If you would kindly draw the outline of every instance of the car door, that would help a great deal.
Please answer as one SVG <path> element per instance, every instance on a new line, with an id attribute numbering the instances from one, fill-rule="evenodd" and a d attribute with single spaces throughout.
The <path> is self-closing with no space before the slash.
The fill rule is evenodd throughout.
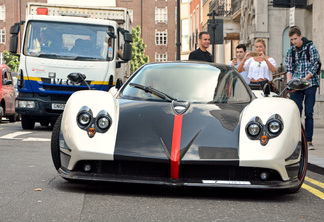
<path id="1" fill-rule="evenodd" d="M 15 113 L 15 100 L 16 94 L 13 83 L 13 80 L 10 69 L 6 68 L 3 68 L 2 72 L 2 83 L 3 97 L 5 101 L 5 112 L 6 114 L 10 114 Z M 10 80 L 11 82 L 11 83 L 9 82 Z"/>

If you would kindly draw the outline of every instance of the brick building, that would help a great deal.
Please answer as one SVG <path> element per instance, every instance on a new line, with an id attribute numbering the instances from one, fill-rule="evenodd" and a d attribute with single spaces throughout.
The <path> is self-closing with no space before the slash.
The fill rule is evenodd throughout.
<path id="1" fill-rule="evenodd" d="M 177 1 L 175 0 L 116 0 L 116 7 L 124 7 L 133 10 L 133 27 L 140 25 L 142 29 L 142 37 L 144 42 L 147 46 L 145 53 L 150 58 L 150 62 L 161 61 L 171 61 L 176 60 L 176 28 L 177 23 L 176 19 L 177 7 L 176 9 Z"/>

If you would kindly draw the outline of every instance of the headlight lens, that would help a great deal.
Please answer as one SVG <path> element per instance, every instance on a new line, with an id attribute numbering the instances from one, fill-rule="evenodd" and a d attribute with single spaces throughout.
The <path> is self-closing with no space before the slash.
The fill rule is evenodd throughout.
<path id="1" fill-rule="evenodd" d="M 105 117 L 101 117 L 97 120 L 97 124 L 100 129 L 103 130 L 107 129 L 110 125 L 110 121 L 107 117 L 103 116 Z"/>
<path id="2" fill-rule="evenodd" d="M 35 107 L 35 101 L 23 101 L 19 100 L 18 103 L 18 107 L 21 108 L 25 108 L 34 109 Z"/>
<path id="3" fill-rule="evenodd" d="M 80 125 L 85 126 L 89 124 L 91 120 L 91 117 L 89 113 L 81 113 L 78 118 L 78 121 Z"/>
<path id="4" fill-rule="evenodd" d="M 268 130 L 273 134 L 278 134 L 276 133 L 280 132 L 281 128 L 281 124 L 277 121 L 271 121 L 268 125 Z"/>
<path id="5" fill-rule="evenodd" d="M 253 123 L 249 125 L 248 128 L 248 133 L 252 136 L 256 136 L 260 133 L 261 129 L 259 125 L 255 123 Z"/>

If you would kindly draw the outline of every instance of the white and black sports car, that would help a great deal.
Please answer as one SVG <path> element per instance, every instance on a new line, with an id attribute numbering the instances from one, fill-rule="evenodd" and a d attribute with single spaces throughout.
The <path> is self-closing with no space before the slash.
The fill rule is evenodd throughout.
<path id="1" fill-rule="evenodd" d="M 307 147 L 298 109 L 293 101 L 285 98 L 271 96 L 263 92 L 255 95 L 236 70 L 228 66 L 208 63 L 187 62 L 148 63 L 134 73 L 115 95 L 110 92 L 87 90 L 75 92 L 68 101 L 62 115 L 57 121 L 52 133 L 51 150 L 54 164 L 60 175 L 67 180 L 85 180 L 189 186 L 228 187 L 270 189 L 279 189 L 289 192 L 296 192 L 301 186 L 305 178 L 307 163 Z M 74 81 L 81 80 L 86 76 L 81 74 L 73 74 Z"/>

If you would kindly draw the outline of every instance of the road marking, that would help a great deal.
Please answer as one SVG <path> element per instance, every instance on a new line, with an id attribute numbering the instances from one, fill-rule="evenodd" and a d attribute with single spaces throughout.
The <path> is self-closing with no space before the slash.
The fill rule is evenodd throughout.
<path id="1" fill-rule="evenodd" d="M 324 183 L 318 181 L 308 177 L 306 177 L 305 180 L 311 183 L 324 189 Z"/>
<path id="2" fill-rule="evenodd" d="M 43 138 L 36 138 L 30 137 L 22 140 L 23 141 L 51 141 L 51 139 Z"/>
<path id="3" fill-rule="evenodd" d="M 22 135 L 31 133 L 33 132 L 23 131 L 19 131 L 21 132 L 17 132 L 5 135 L 1 137 L 0 138 L 1 139 L 19 139 L 21 138 L 16 138 L 14 137 Z"/>
<path id="4" fill-rule="evenodd" d="M 305 189 L 313 194 L 318 197 L 322 199 L 323 201 L 324 199 L 324 193 L 304 183 L 302 186 L 303 189 Z"/>
<path id="5" fill-rule="evenodd" d="M 51 141 L 51 139 L 45 138 L 36 138 L 32 137 L 24 138 L 17 138 L 17 136 L 19 136 L 32 133 L 33 132 L 24 131 L 20 131 L 18 132 L 12 133 L 5 135 L 1 137 L 0 138 L 1 139 L 19 140 L 26 141 L 30 141 L 28 142 L 33 141 L 46 142 Z"/>

